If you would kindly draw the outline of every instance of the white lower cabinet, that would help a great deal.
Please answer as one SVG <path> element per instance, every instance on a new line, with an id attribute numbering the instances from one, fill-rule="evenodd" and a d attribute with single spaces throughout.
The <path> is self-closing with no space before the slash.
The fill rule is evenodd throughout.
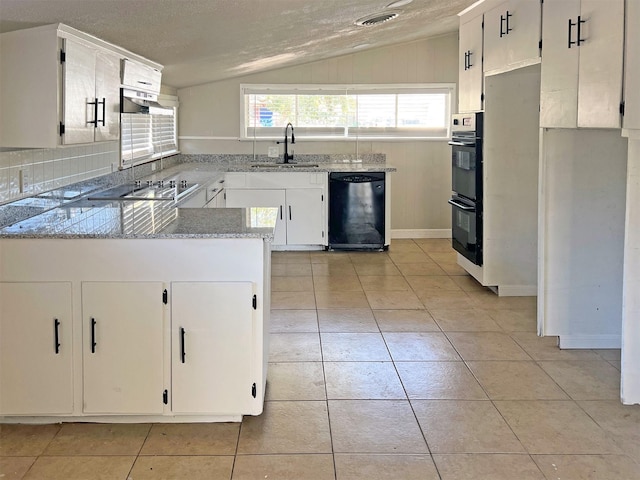
<path id="1" fill-rule="evenodd" d="M 255 376 L 252 371 L 252 354 L 254 339 L 254 301 L 253 284 L 249 282 L 174 282 L 171 289 L 172 374 L 171 405 L 172 411 L 177 414 L 234 414 L 250 410 L 256 394 Z"/>
<path id="2" fill-rule="evenodd" d="M 72 343 L 72 299 L 70 282 L 14 283 L 7 282 L 0 285 L 0 415 L 54 414 L 72 413 L 73 408 Z"/>
<path id="3" fill-rule="evenodd" d="M 82 282 L 83 392 L 83 412 L 94 414 L 161 414 L 163 410 L 163 337 L 164 321 L 163 284 L 159 282 Z"/>

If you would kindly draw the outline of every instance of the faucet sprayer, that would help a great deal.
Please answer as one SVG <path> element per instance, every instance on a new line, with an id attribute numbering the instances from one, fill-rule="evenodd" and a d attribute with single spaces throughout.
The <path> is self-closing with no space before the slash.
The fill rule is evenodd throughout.
<path id="1" fill-rule="evenodd" d="M 284 150 L 283 163 L 286 164 L 290 163 L 293 159 L 293 153 L 291 154 L 288 153 L 288 130 L 291 126 L 291 145 L 295 144 L 294 127 L 290 121 L 285 127 L 284 136 L 284 142 L 276 142 L 277 144 L 284 143 Z"/>

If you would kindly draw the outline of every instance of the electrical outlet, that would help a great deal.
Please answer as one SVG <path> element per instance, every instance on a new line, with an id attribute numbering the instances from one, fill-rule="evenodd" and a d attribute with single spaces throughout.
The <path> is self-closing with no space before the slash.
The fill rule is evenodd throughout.
<path id="1" fill-rule="evenodd" d="M 271 158 L 277 158 L 279 155 L 279 150 L 277 146 L 272 146 L 268 147 L 268 157 Z"/>

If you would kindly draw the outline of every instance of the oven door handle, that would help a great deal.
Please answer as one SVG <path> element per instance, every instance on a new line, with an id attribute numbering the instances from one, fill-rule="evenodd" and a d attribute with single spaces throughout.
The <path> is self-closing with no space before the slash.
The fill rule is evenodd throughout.
<path id="1" fill-rule="evenodd" d="M 462 203 L 457 202 L 453 199 L 449 199 L 448 202 L 451 205 L 458 208 L 462 209 L 462 210 L 471 212 L 475 211 L 475 207 L 473 206 L 466 205 Z"/>
<path id="2" fill-rule="evenodd" d="M 450 141 L 449 140 L 448 145 L 453 146 L 471 147 L 475 147 L 476 144 L 473 142 L 468 142 L 454 141 Z"/>

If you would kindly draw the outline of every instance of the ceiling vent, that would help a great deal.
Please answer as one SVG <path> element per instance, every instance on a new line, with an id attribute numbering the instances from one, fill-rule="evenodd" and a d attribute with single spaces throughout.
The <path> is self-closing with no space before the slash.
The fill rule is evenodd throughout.
<path id="1" fill-rule="evenodd" d="M 369 15 L 361 18 L 354 23 L 359 26 L 371 26 L 380 24 L 388 21 L 394 19 L 399 16 L 399 12 L 390 11 L 386 11 Z"/>

